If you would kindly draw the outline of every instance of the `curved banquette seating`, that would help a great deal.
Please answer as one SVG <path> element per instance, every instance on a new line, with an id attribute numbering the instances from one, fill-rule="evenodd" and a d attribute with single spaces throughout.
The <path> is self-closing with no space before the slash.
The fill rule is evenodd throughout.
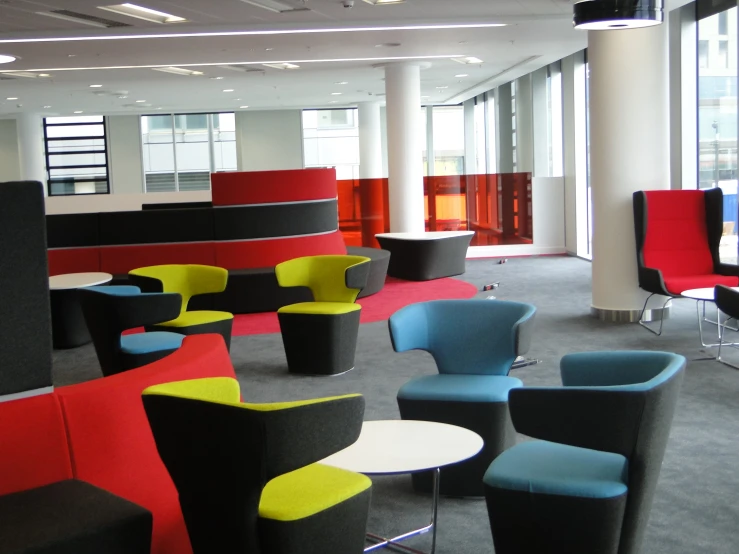
<path id="1" fill-rule="evenodd" d="M 175 487 L 159 455 L 148 424 L 141 398 L 142 391 L 150 386 L 173 381 L 213 377 L 236 377 L 222 336 L 212 334 L 185 337 L 181 348 L 169 356 L 148 365 L 119 374 L 78 384 L 56 388 L 52 393 L 0 403 L 0 477 L 0 496 L 71 479 L 83 481 L 134 503 L 153 513 L 152 554 L 188 554 L 192 552 Z"/>
<path id="2" fill-rule="evenodd" d="M 125 284 L 127 272 L 140 267 L 167 264 L 196 264 L 218 266 L 229 270 L 228 287 L 217 295 L 204 295 L 193 299 L 193 309 L 209 309 L 241 313 L 273 311 L 284 305 L 312 300 L 308 288 L 280 289 L 274 274 L 274 266 L 286 260 L 307 255 L 346 254 L 347 250 L 338 227 L 335 169 L 312 168 L 301 170 L 217 173 L 212 175 L 212 206 L 175 208 L 169 205 L 162 208 L 137 211 L 48 215 L 47 220 L 47 237 L 50 274 L 97 271 L 115 275 L 114 284 Z M 374 283 L 384 283 L 383 256 L 378 250 L 374 257 L 378 262 Z"/>

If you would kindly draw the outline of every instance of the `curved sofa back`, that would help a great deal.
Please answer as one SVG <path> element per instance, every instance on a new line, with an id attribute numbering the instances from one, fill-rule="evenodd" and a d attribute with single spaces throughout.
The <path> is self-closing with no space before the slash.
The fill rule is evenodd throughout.
<path id="1" fill-rule="evenodd" d="M 222 337 L 218 335 L 197 335 L 186 337 L 181 348 L 169 356 L 146 366 L 115 375 L 57 389 L 52 393 L 8 402 L 0 404 L 0 443 L 4 446 L 0 455 L 0 495 L 40 486 L 68 478 L 76 478 L 98 486 L 148 509 L 155 515 L 151 554 L 188 554 L 192 552 L 175 488 L 158 454 L 142 404 L 141 392 L 149 386 L 167 382 L 208 377 L 236 377 Z"/>
<path id="2" fill-rule="evenodd" d="M 195 264 L 214 265 L 230 269 L 271 267 L 283 261 L 302 255 L 345 254 L 346 250 L 338 225 L 337 189 L 334 169 L 315 168 L 303 170 L 217 173 L 212 175 L 213 206 L 154 209 L 138 211 L 47 215 L 47 236 L 50 274 L 90 271 L 103 271 L 114 274 L 123 274 L 138 267 L 165 264 Z"/>

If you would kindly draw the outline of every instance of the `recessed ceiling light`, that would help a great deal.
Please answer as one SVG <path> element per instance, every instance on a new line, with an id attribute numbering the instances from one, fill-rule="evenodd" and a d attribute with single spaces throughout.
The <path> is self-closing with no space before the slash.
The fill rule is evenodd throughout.
<path id="1" fill-rule="evenodd" d="M 272 51 L 275 49 L 273 48 L 265 48 L 265 51 Z"/>
<path id="2" fill-rule="evenodd" d="M 41 78 L 46 78 L 51 77 L 51 75 L 47 73 L 42 73 L 37 76 Z"/>
<path id="3" fill-rule="evenodd" d="M 119 99 L 125 99 L 129 97 L 126 95 L 120 95 L 116 97 Z"/>
<path id="4" fill-rule="evenodd" d="M 454 61 L 463 64 L 480 64 L 484 63 L 482 59 L 472 56 L 466 56 L 464 57 L 455 57 L 451 59 Z"/>
<path id="5" fill-rule="evenodd" d="M 211 80 L 222 80 L 225 78 L 221 76 L 217 76 L 219 77 L 210 77 Z"/>
<path id="6" fill-rule="evenodd" d="M 241 101 L 243 99 L 239 98 L 237 98 L 233 100 L 237 101 Z"/>
<path id="7" fill-rule="evenodd" d="M 44 105 L 43 108 L 45 109 L 49 109 L 53 106 L 49 105 Z"/>
<path id="8" fill-rule="evenodd" d="M 331 95 L 335 96 L 342 95 L 342 93 L 340 92 L 332 92 Z"/>
<path id="9" fill-rule="evenodd" d="M 454 76 L 457 78 L 462 78 L 467 77 L 470 75 L 466 74 L 458 74 Z"/>
<path id="10" fill-rule="evenodd" d="M 0 54 L 0 64 L 9 63 L 16 61 L 16 57 L 8 55 L 4 55 Z"/>
<path id="11" fill-rule="evenodd" d="M 160 107 L 155 108 L 158 110 L 162 110 L 164 108 Z"/>
<path id="12" fill-rule="evenodd" d="M 137 100 L 134 102 L 139 103 L 144 103 L 147 101 L 145 100 Z"/>
<path id="13" fill-rule="evenodd" d="M 72 112 L 75 114 L 80 114 L 84 113 L 83 111 L 79 110 L 77 111 Z"/>
<path id="14" fill-rule="evenodd" d="M 440 89 L 446 89 L 449 87 L 447 86 L 438 86 L 435 88 Z"/>
<path id="15" fill-rule="evenodd" d="M 299 65 L 287 62 L 283 62 L 285 63 L 263 63 L 262 65 L 277 69 L 296 69 L 300 67 Z"/>
<path id="16" fill-rule="evenodd" d="M 8 97 L 5 99 L 10 101 L 14 100 L 18 100 L 18 97 Z"/>
<path id="17" fill-rule="evenodd" d="M 42 74 L 34 72 L 24 71 L 4 71 L 1 73 L 18 77 L 29 78 L 38 78 L 44 75 L 49 75 L 47 74 Z"/>
<path id="18" fill-rule="evenodd" d="M 292 4 L 287 0 L 283 1 L 273 0 L 240 0 L 243 2 L 258 7 L 277 13 L 284 13 L 306 11 L 310 11 L 309 9 L 295 2 Z M 292 5 L 297 4 L 299 5 Z"/>
<path id="19" fill-rule="evenodd" d="M 247 105 L 242 106 L 238 107 L 241 109 L 246 109 L 250 107 Z"/>
<path id="20" fill-rule="evenodd" d="M 104 85 L 100 84 L 92 84 L 88 86 L 90 87 L 88 88 L 100 88 Z"/>
<path id="21" fill-rule="evenodd" d="M 234 89 L 223 89 L 223 92 L 226 93 L 230 92 L 234 92 Z"/>
<path id="22" fill-rule="evenodd" d="M 403 3 L 406 1 L 404 0 L 363 0 L 367 3 L 374 5 L 390 5 Z"/>
<path id="23" fill-rule="evenodd" d="M 341 82 L 336 82 L 333 84 L 340 85 L 346 85 L 349 83 L 346 81 L 339 81 Z"/>
<path id="24" fill-rule="evenodd" d="M 204 74 L 200 71 L 191 70 L 186 68 L 172 66 L 166 67 L 160 67 L 152 68 L 153 70 L 163 72 L 179 75 L 186 76 L 199 76 Z"/>
<path id="25" fill-rule="evenodd" d="M 185 18 L 129 3 L 119 4 L 121 5 L 98 6 L 99 9 L 130 17 L 136 18 L 155 23 L 165 24 L 170 23 L 179 23 L 187 21 Z"/>

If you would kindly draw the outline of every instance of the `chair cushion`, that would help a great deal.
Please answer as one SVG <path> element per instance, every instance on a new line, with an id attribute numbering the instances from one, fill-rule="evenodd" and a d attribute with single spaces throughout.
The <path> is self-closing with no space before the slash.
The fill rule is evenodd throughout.
<path id="1" fill-rule="evenodd" d="M 483 479 L 485 486 L 530 493 L 605 499 L 616 497 L 627 493 L 628 469 L 628 460 L 622 455 L 604 452 L 544 441 L 529 441 L 517 445 L 505 451 L 494 460 L 486 472 Z"/>
<path id="2" fill-rule="evenodd" d="M 45 486 L 11 494 L 0 497 L 0 541 L 2 552 L 7 554 L 36 553 L 42 554 L 75 552 L 81 554 L 107 552 L 113 554 L 127 552 L 131 554 L 143 554 L 149 552 L 151 540 L 152 518 L 151 513 L 142 507 L 85 482 L 77 480 L 65 480 Z"/>
<path id="3" fill-rule="evenodd" d="M 180 334 L 167 332 L 147 332 L 121 336 L 121 351 L 127 354 L 144 354 L 159 351 L 179 348 L 185 336 Z"/>
<path id="4" fill-rule="evenodd" d="M 399 390 L 397 397 L 407 400 L 429 400 L 459 402 L 508 402 L 508 392 L 513 388 L 521 387 L 523 384 L 519 379 L 506 376 L 478 375 L 443 374 L 415 378 L 403 385 Z"/>
<path id="5" fill-rule="evenodd" d="M 370 488 L 371 480 L 364 475 L 322 464 L 313 464 L 280 476 L 268 482 L 263 490 L 259 507 L 259 516 L 263 518 L 282 521 L 292 521 L 305 518 L 325 510 L 346 500 Z"/>
<path id="6" fill-rule="evenodd" d="M 679 276 L 673 277 L 664 277 L 665 285 L 668 291 L 675 294 L 679 294 L 686 290 L 701 288 L 711 288 L 718 284 L 725 285 L 731 287 L 739 286 L 739 278 L 735 276 L 729 276 L 714 274 L 707 274 L 705 275 Z"/>
<path id="7" fill-rule="evenodd" d="M 338 315 L 348 313 L 355 311 L 361 310 L 361 305 L 355 303 L 333 302 L 304 302 L 281 307 L 277 313 L 307 314 L 326 315 Z"/>
<path id="8" fill-rule="evenodd" d="M 198 310 L 196 311 L 187 311 L 182 313 L 176 319 L 163 323 L 157 325 L 172 327 L 188 327 L 232 319 L 234 317 L 232 313 L 220 311 Z"/>

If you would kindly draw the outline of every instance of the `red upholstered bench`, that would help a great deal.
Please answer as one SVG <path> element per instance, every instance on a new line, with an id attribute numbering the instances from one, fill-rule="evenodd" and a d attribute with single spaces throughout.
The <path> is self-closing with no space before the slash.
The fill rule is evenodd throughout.
<path id="1" fill-rule="evenodd" d="M 639 286 L 651 294 L 645 302 L 640 323 L 651 331 L 661 334 L 662 320 L 657 332 L 646 326 L 643 317 L 651 295 L 663 295 L 671 298 L 680 297 L 682 292 L 691 289 L 712 287 L 718 284 L 729 286 L 739 286 L 739 266 L 722 263 L 719 256 L 719 247 L 723 226 L 723 194 L 720 188 L 704 190 L 671 190 L 639 191 L 633 194 L 633 202 Z"/>
<path id="2" fill-rule="evenodd" d="M 176 492 L 168 473 L 158 456 L 141 401 L 141 392 L 150 385 L 179 380 L 218 376 L 234 377 L 233 368 L 222 338 L 218 335 L 187 336 L 181 348 L 168 357 L 143 367 L 113 376 L 57 389 L 52 393 L 0 404 L 0 494 L 6 494 L 73 478 L 88 482 L 147 509 L 155 515 L 151 554 L 189 554 L 191 550 Z"/>

